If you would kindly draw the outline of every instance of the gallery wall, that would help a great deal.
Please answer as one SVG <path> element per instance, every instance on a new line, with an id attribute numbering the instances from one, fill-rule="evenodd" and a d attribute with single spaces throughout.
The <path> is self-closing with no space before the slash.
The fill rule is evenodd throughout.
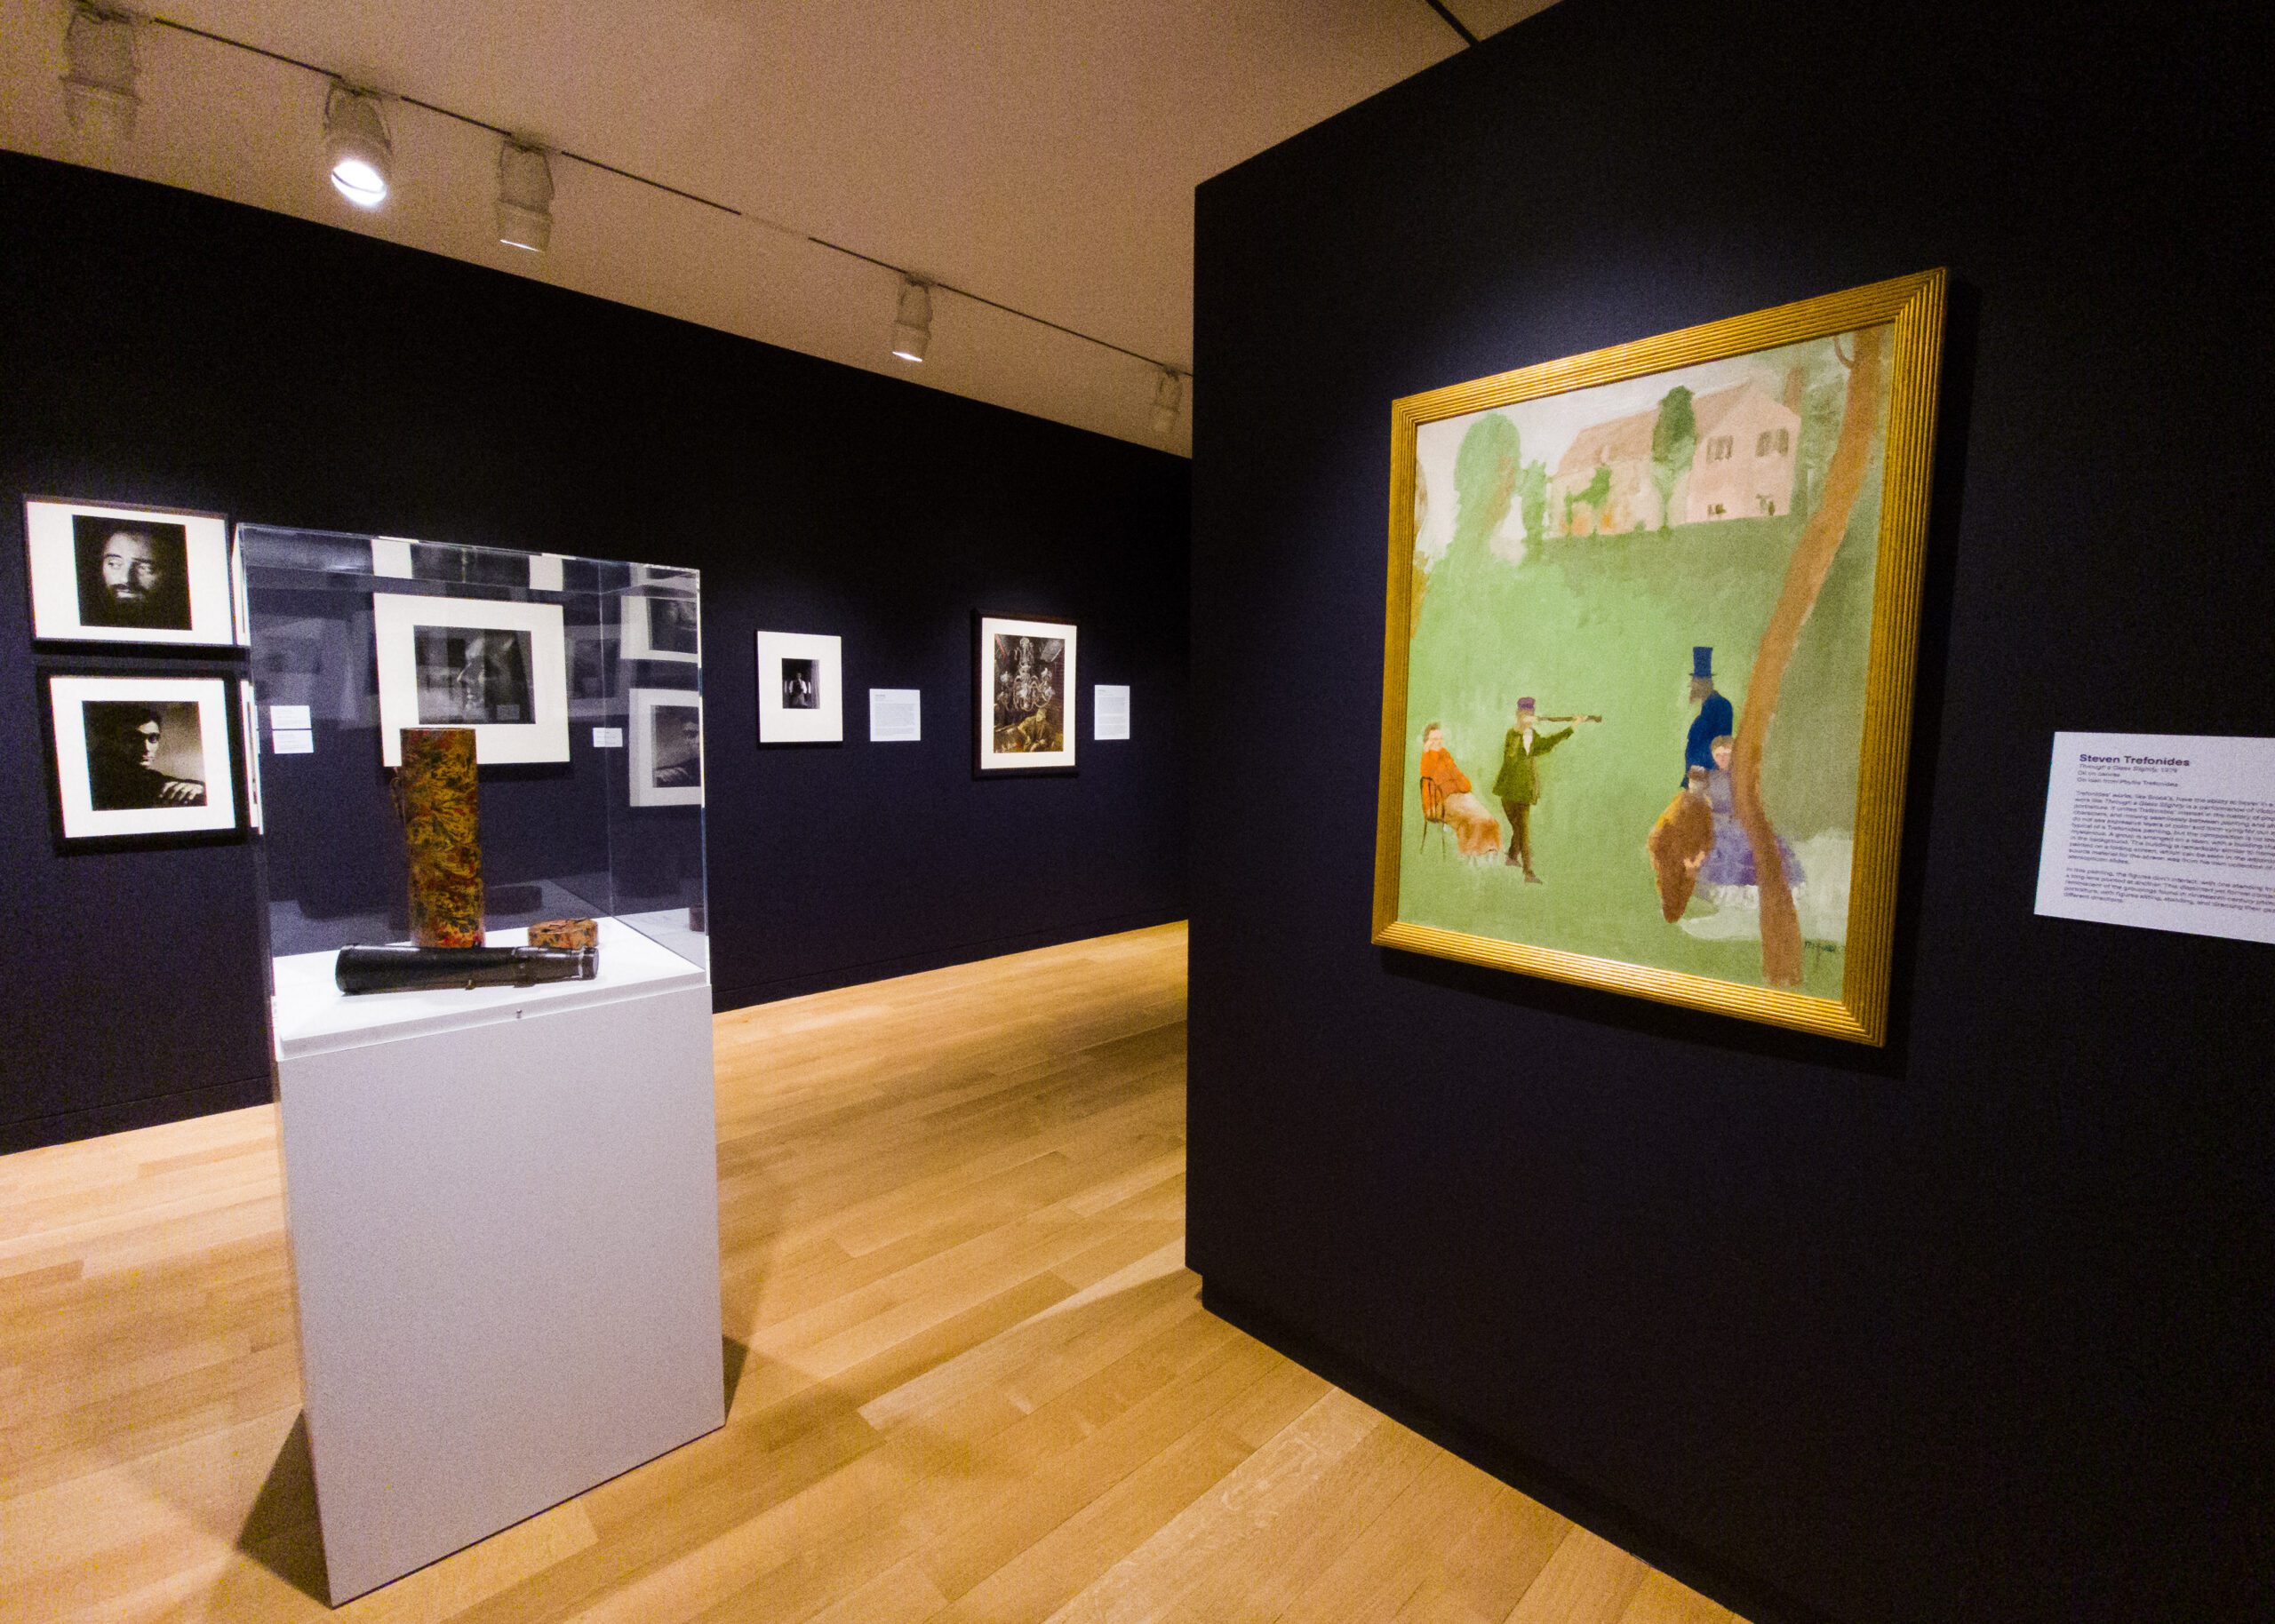
<path id="1" fill-rule="evenodd" d="M 0 1150 L 268 1099 L 253 848 L 58 856 L 50 840 L 48 769 L 41 756 L 28 617 L 20 495 L 29 491 L 221 511 L 237 519 L 685 566 L 703 570 L 710 924 L 716 1000 L 722 1008 L 1183 916 L 1188 466 L 1168 455 L 366 238 L 106 174 L 0 154 L 0 370 L 8 396 L 0 466 Z M 1082 749 L 1076 775 L 1010 782 L 972 777 L 972 612 L 1064 616 L 1081 626 Z M 762 628 L 843 635 L 846 743 L 763 750 L 756 744 L 754 632 Z M 866 743 L 868 687 L 922 690 L 921 743 Z M 1133 689 L 1130 741 L 1089 739 L 1090 686 Z"/>
<path id="2" fill-rule="evenodd" d="M 1281 762 L 1247 801 L 1285 808 L 1297 837 L 1201 840 L 1192 856 L 1190 1257 L 1212 1306 L 1758 1620 L 2100 1620 L 2249 1616 L 2263 1603 L 2275 1023 L 2267 946 L 2034 917 L 2032 907 L 2052 736 L 2057 728 L 2275 735 L 2263 257 L 2244 251 L 2259 54 L 2183 11 L 2104 35 L 2080 16 L 1941 3 L 1870 7 L 1569 0 L 1200 189 L 1193 600 L 1196 762 Z M 1953 278 L 1903 860 L 1890 1042 L 1880 1051 L 1369 946 L 1392 400 L 1401 395 L 1939 265 Z M 1195 811 L 1226 800 L 1196 772 Z"/>

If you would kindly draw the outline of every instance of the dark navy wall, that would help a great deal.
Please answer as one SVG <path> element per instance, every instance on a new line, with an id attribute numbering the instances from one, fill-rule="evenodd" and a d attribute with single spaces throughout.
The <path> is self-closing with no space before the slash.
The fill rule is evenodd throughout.
<path id="1" fill-rule="evenodd" d="M 1188 468 L 1170 456 L 350 234 L 97 172 L 0 155 L 0 1150 L 267 1099 L 251 848 L 60 856 L 52 849 L 27 613 L 20 495 L 27 491 L 190 506 L 268 522 L 691 566 L 704 571 L 710 904 L 714 985 L 722 1007 L 1184 915 Z M 1010 783 L 971 778 L 970 612 L 1058 614 L 1081 624 L 1080 681 L 1133 686 L 1134 740 L 1095 745 L 1084 736 L 1077 776 Z M 761 627 L 844 635 L 847 744 L 762 752 L 755 740 L 754 633 Z M 866 744 L 866 688 L 922 688 L 923 743 Z"/>
<path id="2" fill-rule="evenodd" d="M 1303 838 L 1201 838 L 1193 850 L 1190 1254 L 1214 1305 L 1764 1621 L 2139 1620 L 2266 1616 L 2275 1143 L 2275 949 L 2034 917 L 2032 902 L 2052 734 L 2057 728 L 2275 735 L 2265 258 L 2246 235 L 2266 199 L 2263 49 L 2183 7 L 2103 28 L 2079 8 L 1567 0 L 1544 14 L 1205 185 L 1199 197 L 1193 655 L 1195 816 L 1225 811 L 1207 765 L 1283 770 L 1255 787 Z M 1396 396 L 1941 264 L 1955 279 L 1907 817 L 1891 1043 L 1875 1051 L 1369 946 L 1391 402 Z"/>

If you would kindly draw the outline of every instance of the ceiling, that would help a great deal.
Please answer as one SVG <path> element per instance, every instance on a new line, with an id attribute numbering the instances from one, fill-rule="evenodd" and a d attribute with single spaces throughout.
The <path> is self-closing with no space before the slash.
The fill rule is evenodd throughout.
<path id="1" fill-rule="evenodd" d="M 1116 436 L 1188 452 L 1191 394 L 1171 436 L 1153 432 L 1154 363 L 1191 366 L 1193 191 L 1198 182 L 1465 47 L 1428 0 L 137 0 L 138 122 L 132 139 L 109 145 L 68 124 L 59 84 L 69 0 L 0 0 L 0 146 L 151 179 L 405 243 Z M 395 155 L 395 194 L 379 211 L 356 211 L 328 185 L 319 155 L 325 81 L 314 67 L 387 93 Z M 584 163 L 555 157 L 553 250 L 531 255 L 495 241 L 498 136 L 411 102 L 427 103 L 724 206 L 718 209 Z M 890 267 L 937 282 L 930 352 L 922 367 L 887 355 L 899 276 Z M 1550 0 L 1445 0 L 1480 37 L 1543 8 Z M 953 287 L 1040 319 L 1029 321 L 946 290 Z"/>

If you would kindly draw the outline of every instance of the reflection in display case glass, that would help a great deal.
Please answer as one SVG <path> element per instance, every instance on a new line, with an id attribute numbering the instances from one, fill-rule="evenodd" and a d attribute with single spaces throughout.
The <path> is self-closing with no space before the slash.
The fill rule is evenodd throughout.
<path id="1" fill-rule="evenodd" d="M 464 728 L 474 731 L 484 930 L 491 944 L 516 945 L 538 921 L 588 917 L 603 921 L 602 975 L 610 975 L 606 943 L 627 929 L 690 967 L 707 967 L 698 661 L 684 657 L 700 617 L 697 572 L 539 553 L 244 524 L 239 527 L 250 619 L 270 951 L 277 962 L 411 938 L 405 832 L 395 794 L 403 728 Z"/>

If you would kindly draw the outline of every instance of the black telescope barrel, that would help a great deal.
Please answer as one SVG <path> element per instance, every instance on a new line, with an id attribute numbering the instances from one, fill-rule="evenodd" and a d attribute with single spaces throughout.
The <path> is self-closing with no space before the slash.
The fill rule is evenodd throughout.
<path id="1" fill-rule="evenodd" d="M 547 982 L 596 978 L 597 950 L 518 947 L 433 948 L 393 944 L 339 949 L 335 964 L 335 983 L 347 994 L 499 985 L 527 986 Z"/>

